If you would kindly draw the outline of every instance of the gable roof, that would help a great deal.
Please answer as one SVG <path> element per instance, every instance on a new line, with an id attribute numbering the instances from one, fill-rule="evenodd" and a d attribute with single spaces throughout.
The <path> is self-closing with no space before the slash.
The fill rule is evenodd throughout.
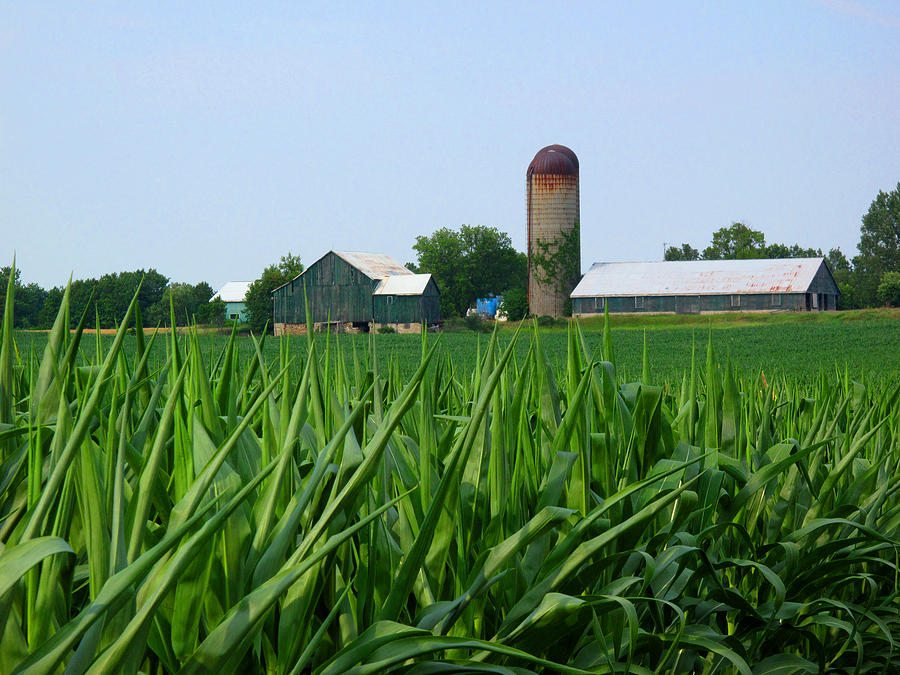
<path id="1" fill-rule="evenodd" d="M 423 294 L 432 276 L 431 274 L 414 274 L 410 273 L 405 275 L 393 275 L 382 278 L 372 295 L 419 295 Z"/>
<path id="2" fill-rule="evenodd" d="M 824 262 L 824 258 L 794 258 L 787 259 L 710 260 L 613 263 L 594 263 L 573 291 L 570 297 L 605 297 L 630 296 L 763 294 L 774 293 L 805 293 Z"/>
<path id="3" fill-rule="evenodd" d="M 225 302 L 244 302 L 248 289 L 252 282 L 246 281 L 232 281 L 226 283 L 210 300 L 210 302 L 219 298 Z"/>
<path id="4" fill-rule="evenodd" d="M 391 275 L 410 275 L 414 273 L 386 254 L 338 251 L 331 251 L 375 281 Z"/>

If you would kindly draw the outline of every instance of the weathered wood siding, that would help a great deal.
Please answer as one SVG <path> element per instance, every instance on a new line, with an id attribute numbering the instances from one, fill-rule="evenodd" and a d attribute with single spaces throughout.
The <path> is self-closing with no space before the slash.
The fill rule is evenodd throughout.
<path id="1" fill-rule="evenodd" d="M 573 314 L 601 314 L 605 311 L 604 302 L 608 303 L 610 313 L 662 313 L 697 314 L 705 312 L 752 311 L 801 311 L 806 309 L 806 294 L 745 294 L 737 296 L 729 295 L 677 296 L 616 297 L 608 298 L 573 298 Z"/>
<path id="2" fill-rule="evenodd" d="M 274 319 L 276 323 L 297 324 L 306 323 L 304 288 L 309 305 L 312 323 L 331 321 L 352 322 L 370 322 L 373 318 L 373 291 L 377 283 L 334 253 L 330 252 L 308 268 L 298 277 L 273 293 Z"/>
<path id="3" fill-rule="evenodd" d="M 428 283 L 422 295 L 373 295 L 373 306 L 375 322 L 381 324 L 419 324 L 423 323 L 432 324 L 440 320 L 440 306 L 439 293 L 433 278 Z"/>

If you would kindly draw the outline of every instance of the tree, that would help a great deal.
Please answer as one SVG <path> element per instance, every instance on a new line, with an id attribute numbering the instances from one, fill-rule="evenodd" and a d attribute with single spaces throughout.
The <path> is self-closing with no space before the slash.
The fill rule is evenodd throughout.
<path id="1" fill-rule="evenodd" d="M 703 260 L 761 258 L 765 256 L 765 235 L 760 231 L 754 230 L 739 222 L 734 222 L 731 226 L 719 228 L 713 235 L 711 244 L 703 252 Z"/>
<path id="2" fill-rule="evenodd" d="M 838 300 L 838 309 L 853 309 L 859 307 L 855 286 L 855 277 L 851 263 L 839 248 L 831 248 L 825 258 L 826 262 L 838 286 L 840 293 Z"/>
<path id="3" fill-rule="evenodd" d="M 441 228 L 429 236 L 418 236 L 413 248 L 417 253 L 417 269 L 419 273 L 431 273 L 440 291 L 441 314 L 446 317 L 464 315 L 467 309 L 477 297 L 466 269 L 464 245 L 459 233 L 448 228 Z"/>
<path id="4" fill-rule="evenodd" d="M 291 280 L 303 272 L 304 267 L 299 256 L 294 256 L 289 252 L 277 263 L 266 267 L 259 278 L 250 284 L 245 299 L 245 306 L 248 316 L 248 322 L 252 331 L 259 333 L 265 330 L 267 323 L 272 330 L 271 322 L 273 311 L 272 291 Z"/>
<path id="5" fill-rule="evenodd" d="M 205 303 L 198 309 L 197 316 L 198 323 L 214 326 L 223 326 L 225 322 L 227 305 L 221 298 L 218 297 Z"/>
<path id="6" fill-rule="evenodd" d="M 159 301 L 149 309 L 146 315 L 146 321 L 148 325 L 169 325 L 172 307 L 174 311 L 176 326 L 190 325 L 193 321 L 203 324 L 208 323 L 209 310 L 207 307 L 209 298 L 213 295 L 213 290 L 207 282 L 201 282 L 196 285 L 182 282 L 171 282 L 165 289 Z"/>
<path id="7" fill-rule="evenodd" d="M 840 249 L 838 246 L 829 250 L 828 254 L 825 257 L 827 263 L 833 275 L 839 272 L 844 271 L 849 272 L 851 269 L 851 263 Z"/>
<path id="8" fill-rule="evenodd" d="M 853 264 L 856 281 L 856 289 L 861 303 L 865 306 L 873 305 L 877 298 L 879 284 L 887 272 L 900 272 L 900 182 L 890 194 L 880 191 L 871 204 L 868 211 L 862 218 L 860 241 L 858 245 L 859 255 L 854 258 Z"/>
<path id="9" fill-rule="evenodd" d="M 168 278 L 152 268 L 148 270 L 141 269 L 116 273 L 105 274 L 96 280 L 90 279 L 84 281 L 93 285 L 95 305 L 101 326 L 108 328 L 116 327 L 125 314 L 136 291 L 138 291 L 137 301 L 143 316 L 149 316 L 152 307 L 160 302 L 169 282 Z"/>
<path id="10" fill-rule="evenodd" d="M 492 227 L 463 225 L 457 232 L 448 228 L 441 228 L 429 236 L 418 236 L 413 248 L 417 253 L 417 262 L 413 267 L 420 273 L 432 273 L 441 294 L 441 311 L 444 316 L 462 316 L 480 298 L 503 294 L 509 289 L 518 287 L 524 289 L 527 283 L 527 259 L 525 254 L 515 251 L 509 235 Z"/>
<path id="11" fill-rule="evenodd" d="M 702 258 L 708 260 L 734 259 L 773 258 L 793 258 L 822 257 L 822 249 L 802 247 L 798 244 L 788 245 L 780 243 L 766 244 L 765 233 L 750 228 L 745 224 L 735 221 L 731 226 L 719 228 L 713 235 L 711 244 L 703 252 Z M 665 259 L 693 259 L 691 258 L 670 258 Z M 671 248 L 666 251 L 668 257 L 669 250 L 679 251 Z"/>
<path id="12" fill-rule="evenodd" d="M 39 328 L 39 314 L 47 297 L 48 292 L 34 282 L 17 287 L 15 291 L 14 306 L 14 322 L 17 327 L 28 328 Z"/>
<path id="13" fill-rule="evenodd" d="M 682 243 L 681 247 L 669 246 L 665 249 L 664 260 L 669 261 L 681 261 L 700 260 L 700 252 L 687 243 Z"/>
<path id="14" fill-rule="evenodd" d="M 194 299 L 197 304 L 195 315 L 197 323 L 205 325 L 224 325 L 225 318 L 226 304 L 221 298 L 211 299 L 214 294 L 213 288 L 206 282 L 201 282 L 194 286 Z"/>
<path id="15" fill-rule="evenodd" d="M 21 281 L 21 270 L 17 268 L 13 280 L 14 292 L 13 325 L 17 328 L 34 328 L 39 326 L 40 313 L 48 292 L 35 283 L 24 285 Z M 5 300 L 12 266 L 0 267 L 0 320 L 5 310 Z"/>
<path id="16" fill-rule="evenodd" d="M 797 243 L 790 246 L 775 243 L 765 246 L 763 258 L 800 258 L 823 257 L 822 249 L 806 248 L 800 247 Z"/>
<path id="17" fill-rule="evenodd" d="M 524 319 L 528 314 L 529 308 L 526 288 L 518 287 L 513 287 L 504 292 L 502 302 L 499 309 L 506 315 L 508 320 L 513 321 L 518 321 Z"/>
<path id="18" fill-rule="evenodd" d="M 69 316 L 70 328 L 75 328 L 83 315 L 90 310 L 95 296 L 96 279 L 91 279 L 85 280 L 75 280 L 71 282 L 69 296 Z M 49 293 L 42 315 L 41 327 L 50 328 L 59 310 L 65 288 L 59 287 L 55 289 L 56 293 Z M 51 304 L 52 298 L 55 304 Z"/>
<path id="19" fill-rule="evenodd" d="M 900 272 L 886 272 L 883 276 L 877 290 L 878 299 L 886 306 L 895 307 L 900 306 Z"/>

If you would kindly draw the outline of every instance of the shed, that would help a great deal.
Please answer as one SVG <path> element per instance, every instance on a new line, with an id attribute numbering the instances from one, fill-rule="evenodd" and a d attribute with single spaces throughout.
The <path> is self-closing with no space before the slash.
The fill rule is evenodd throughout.
<path id="1" fill-rule="evenodd" d="M 372 323 L 414 323 L 417 327 L 425 310 L 430 321 L 439 320 L 431 311 L 432 304 L 436 305 L 437 287 L 429 275 L 417 275 L 389 256 L 383 254 L 337 251 L 332 250 L 325 254 L 294 279 L 273 291 L 274 325 L 276 334 L 287 332 L 304 332 L 307 321 L 305 303 L 308 302 L 311 323 L 320 328 L 326 324 L 343 329 L 369 330 Z M 380 286 L 383 290 L 379 308 L 391 305 L 390 321 L 379 321 L 376 317 L 374 297 Z M 388 279 L 397 279 L 402 281 L 383 284 Z"/>
<path id="2" fill-rule="evenodd" d="M 578 316 L 609 312 L 696 314 L 710 312 L 743 311 L 819 311 L 836 309 L 839 292 L 837 285 L 823 258 L 795 258 L 791 259 L 768 259 L 595 263 L 572 292 L 573 313 Z"/>
<path id="3" fill-rule="evenodd" d="M 391 275 L 381 280 L 373 293 L 373 304 L 374 320 L 376 324 L 403 324 L 417 329 L 423 322 L 427 325 L 437 322 L 440 317 L 440 303 L 439 292 L 431 274 L 410 274 L 406 275 Z"/>
<path id="4" fill-rule="evenodd" d="M 210 302 L 219 299 L 226 303 L 225 316 L 228 319 L 240 322 L 246 322 L 248 318 L 245 305 L 245 300 L 247 292 L 252 282 L 246 281 L 229 281 L 210 299 Z"/>

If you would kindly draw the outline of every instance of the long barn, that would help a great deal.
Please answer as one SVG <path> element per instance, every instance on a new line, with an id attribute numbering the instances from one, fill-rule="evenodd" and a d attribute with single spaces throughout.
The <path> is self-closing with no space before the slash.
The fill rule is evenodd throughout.
<path id="1" fill-rule="evenodd" d="M 276 334 L 304 332 L 307 324 L 306 307 L 308 302 L 311 323 L 318 329 L 329 326 L 333 329 L 366 331 L 386 325 L 398 330 L 418 331 L 422 323 L 429 325 L 440 321 L 439 292 L 431 274 L 415 274 L 387 255 L 355 252 L 329 251 L 292 280 L 273 291 L 274 330 Z"/>
<path id="2" fill-rule="evenodd" d="M 595 263 L 572 292 L 573 315 L 580 316 L 608 312 L 697 314 L 711 312 L 750 311 L 820 311 L 836 309 L 839 292 L 837 285 L 823 258 L 798 258 L 790 259 L 707 260 L 624 263 Z"/>

